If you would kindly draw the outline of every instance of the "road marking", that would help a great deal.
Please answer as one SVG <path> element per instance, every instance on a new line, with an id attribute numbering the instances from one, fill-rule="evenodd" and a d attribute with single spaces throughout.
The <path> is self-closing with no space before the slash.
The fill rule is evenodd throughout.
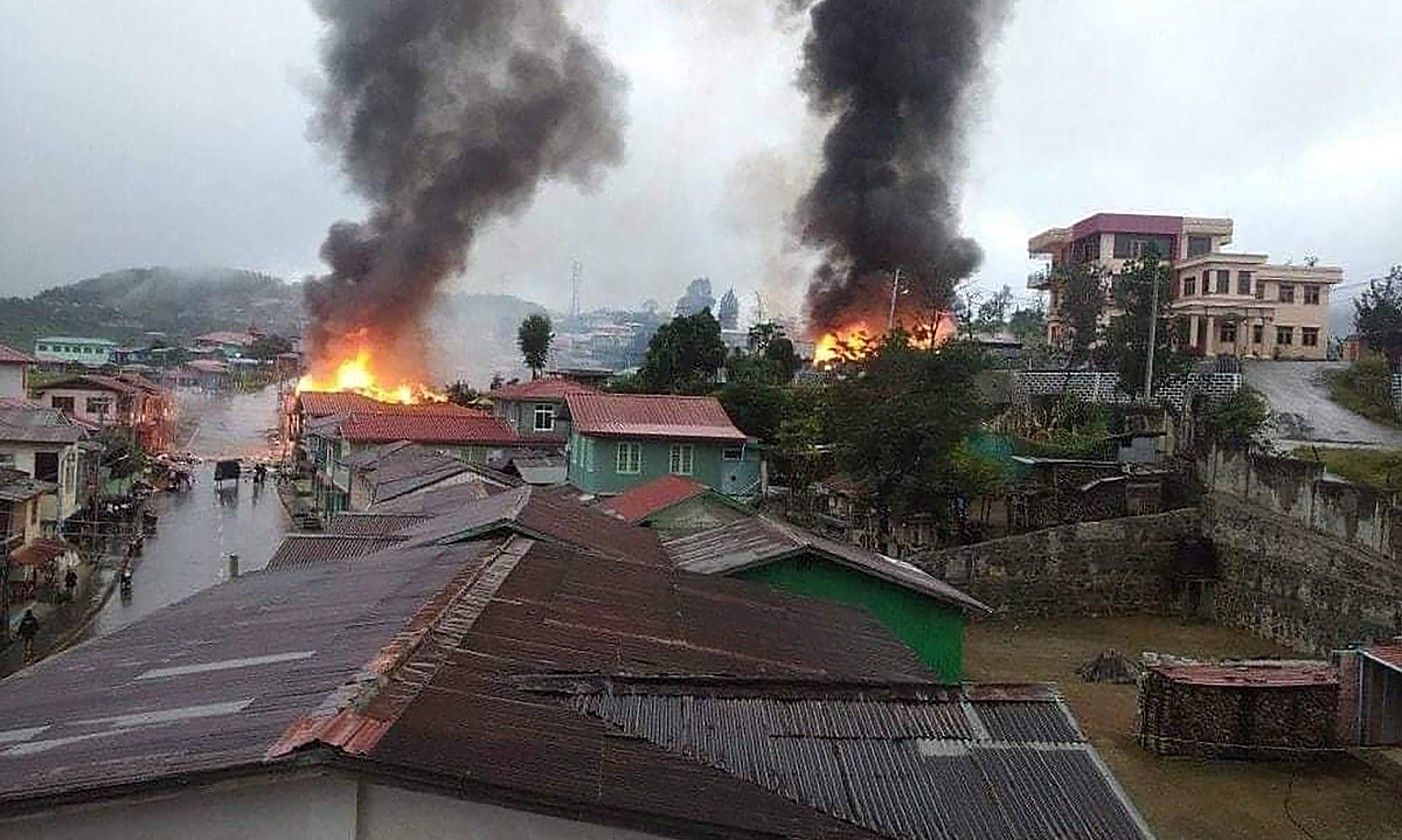
<path id="1" fill-rule="evenodd" d="M 311 657 L 317 652 L 313 650 L 284 653 L 225 660 L 220 661 L 162 668 L 148 670 L 137 676 L 136 680 L 154 679 L 252 667 L 268 664 L 303 660 Z"/>

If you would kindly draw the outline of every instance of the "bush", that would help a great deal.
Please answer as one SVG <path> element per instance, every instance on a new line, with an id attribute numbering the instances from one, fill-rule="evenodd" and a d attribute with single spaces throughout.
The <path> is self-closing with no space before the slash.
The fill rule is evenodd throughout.
<path id="1" fill-rule="evenodd" d="M 1266 431 L 1273 418 L 1268 401 L 1259 391 L 1249 387 L 1242 387 L 1230 397 L 1212 408 L 1207 416 L 1206 425 L 1209 436 L 1213 441 L 1235 449 L 1258 448 L 1264 446 Z"/>
<path id="2" fill-rule="evenodd" d="M 1345 370 L 1329 373 L 1328 382 L 1331 399 L 1345 408 L 1372 420 L 1387 424 L 1396 424 L 1397 416 L 1392 397 L 1391 382 L 1391 369 L 1385 357 L 1378 355 L 1370 355 L 1354 363 Z"/>

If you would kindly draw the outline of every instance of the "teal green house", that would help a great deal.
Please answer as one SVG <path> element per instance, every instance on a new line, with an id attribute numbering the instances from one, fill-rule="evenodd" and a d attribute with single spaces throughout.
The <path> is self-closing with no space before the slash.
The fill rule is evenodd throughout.
<path id="1" fill-rule="evenodd" d="M 700 574 L 715 574 L 761 582 L 793 593 L 865 608 L 917 654 L 942 682 L 960 683 L 964 675 L 963 650 L 966 625 L 971 618 L 987 615 L 991 611 L 984 604 L 908 563 L 849 544 L 832 541 L 792 525 L 754 514 L 712 529 L 664 541 L 665 550 L 677 569 Z"/>
<path id="2" fill-rule="evenodd" d="M 666 395 L 635 395 L 571 393 L 566 398 L 570 424 L 567 481 L 586 493 L 612 497 L 666 475 L 685 476 L 731 498 L 746 499 L 759 495 L 763 479 L 762 452 L 734 425 L 716 398 Z"/>

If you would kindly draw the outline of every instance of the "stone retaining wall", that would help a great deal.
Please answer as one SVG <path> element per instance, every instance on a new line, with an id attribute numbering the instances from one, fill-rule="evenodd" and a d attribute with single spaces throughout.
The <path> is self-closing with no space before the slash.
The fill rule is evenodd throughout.
<path id="1" fill-rule="evenodd" d="M 1014 394 L 1025 396 L 1071 395 L 1087 402 L 1116 404 L 1132 402 L 1131 398 L 1121 392 L 1118 387 L 1119 377 L 1116 372 L 1094 371 L 1016 371 L 1012 373 Z M 1180 409 L 1190 401 L 1194 395 L 1203 394 L 1211 402 L 1219 402 L 1242 388 L 1243 380 L 1241 373 L 1212 373 L 1193 373 L 1165 378 L 1155 386 L 1159 402 Z"/>
<path id="2" fill-rule="evenodd" d="M 1093 615 L 1172 612 L 1174 607 L 1173 574 L 1181 540 L 1199 535 L 1201 514 L 1194 508 L 1165 513 L 1067 525 L 986 542 L 946 549 L 911 558 L 911 562 L 984 602 L 1003 616 Z"/>

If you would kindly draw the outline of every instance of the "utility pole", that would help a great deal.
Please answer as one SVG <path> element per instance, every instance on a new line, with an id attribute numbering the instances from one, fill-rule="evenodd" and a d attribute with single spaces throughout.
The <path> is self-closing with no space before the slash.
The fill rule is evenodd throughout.
<path id="1" fill-rule="evenodd" d="M 571 279 L 572 293 L 570 312 L 572 320 L 577 321 L 581 315 L 581 293 L 583 265 L 581 260 L 575 258 L 572 263 L 572 275 Z"/>
<path id="2" fill-rule="evenodd" d="M 1152 286 L 1151 299 L 1151 306 L 1148 330 L 1148 346 L 1146 354 L 1146 361 L 1144 397 L 1146 403 L 1151 402 L 1154 371 L 1154 359 L 1156 346 L 1157 314 L 1159 291 L 1159 266 L 1156 262 L 1153 268 L 1151 279 Z"/>
<path id="3" fill-rule="evenodd" d="M 902 268 L 896 267 L 893 277 L 892 289 L 887 331 L 889 334 L 894 328 L 894 322 L 897 299 L 899 293 L 902 276 Z"/>

